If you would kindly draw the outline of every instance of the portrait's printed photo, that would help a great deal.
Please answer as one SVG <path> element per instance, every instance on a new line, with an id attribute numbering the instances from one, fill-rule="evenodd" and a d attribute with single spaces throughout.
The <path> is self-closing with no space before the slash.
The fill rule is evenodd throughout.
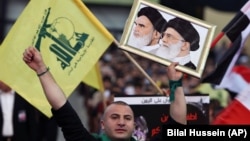
<path id="1" fill-rule="evenodd" d="M 172 62 L 179 62 L 177 69 L 199 78 L 200 78 L 203 72 L 210 47 L 211 42 L 215 31 L 216 26 L 199 19 L 190 16 L 180 12 L 158 4 L 142 0 L 135 0 L 134 2 L 121 39 L 121 44 L 120 48 L 122 49 L 162 64 L 164 65 L 168 65 Z"/>

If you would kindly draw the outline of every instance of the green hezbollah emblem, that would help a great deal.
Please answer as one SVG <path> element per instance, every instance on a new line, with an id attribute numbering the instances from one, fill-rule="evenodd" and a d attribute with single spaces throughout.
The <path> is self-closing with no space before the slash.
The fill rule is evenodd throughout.
<path id="1" fill-rule="evenodd" d="M 50 50 L 56 55 L 58 62 L 60 60 L 62 69 L 64 69 L 69 66 L 71 61 L 76 54 L 80 49 L 84 47 L 85 42 L 87 39 L 89 35 L 84 33 L 79 33 L 75 32 L 74 23 L 73 25 L 72 21 L 65 17 L 61 17 L 57 18 L 50 24 L 47 23 L 50 12 L 50 7 L 47 11 L 44 22 L 43 22 L 39 32 L 37 40 L 35 44 L 35 46 L 40 52 L 40 47 L 42 39 L 43 38 L 49 38 L 55 42 L 49 46 Z M 71 44 L 72 40 L 73 40 L 75 44 L 73 47 Z"/>

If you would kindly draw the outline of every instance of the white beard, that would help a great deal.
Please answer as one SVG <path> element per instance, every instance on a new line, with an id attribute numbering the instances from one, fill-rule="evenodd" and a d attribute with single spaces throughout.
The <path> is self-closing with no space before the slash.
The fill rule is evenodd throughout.
<path id="1" fill-rule="evenodd" d="M 156 55 L 165 59 L 171 60 L 178 56 L 181 50 L 182 43 L 181 41 L 175 44 L 169 45 L 163 45 L 163 43 L 161 43 L 160 47 L 157 49 L 156 54 Z"/>
<path id="2" fill-rule="evenodd" d="M 129 39 L 128 45 L 130 45 L 134 47 L 139 48 L 139 49 L 145 46 L 149 45 L 152 39 L 152 35 L 153 37 L 152 33 L 145 35 L 144 35 L 140 37 L 137 37 L 133 34 L 135 33 L 132 33 Z"/>

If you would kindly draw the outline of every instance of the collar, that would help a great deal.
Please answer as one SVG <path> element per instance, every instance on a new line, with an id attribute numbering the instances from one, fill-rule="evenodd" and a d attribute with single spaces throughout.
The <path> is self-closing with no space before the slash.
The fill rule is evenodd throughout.
<path id="1" fill-rule="evenodd" d="M 16 93 L 14 92 L 16 91 L 12 90 L 8 92 L 4 92 L 1 90 L 0 89 L 0 94 L 9 94 L 14 95 Z"/>

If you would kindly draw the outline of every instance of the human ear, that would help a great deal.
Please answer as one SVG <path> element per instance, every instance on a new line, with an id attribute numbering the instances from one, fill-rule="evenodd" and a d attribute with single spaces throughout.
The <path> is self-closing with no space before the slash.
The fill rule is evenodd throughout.
<path id="1" fill-rule="evenodd" d="M 190 50 L 190 43 L 188 42 L 183 42 L 182 48 L 181 48 L 183 51 Z"/>
<path id="2" fill-rule="evenodd" d="M 104 121 L 102 120 L 100 121 L 101 127 L 101 129 L 104 130 L 105 128 Z"/>

